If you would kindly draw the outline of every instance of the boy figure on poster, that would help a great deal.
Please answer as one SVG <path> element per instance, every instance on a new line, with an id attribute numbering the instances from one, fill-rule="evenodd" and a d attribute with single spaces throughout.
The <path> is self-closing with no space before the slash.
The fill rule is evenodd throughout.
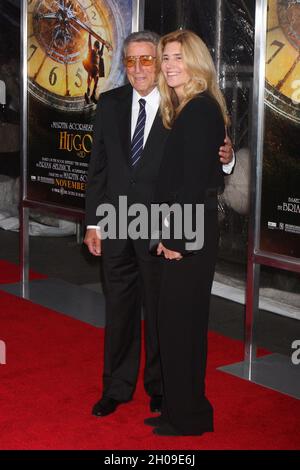
<path id="1" fill-rule="evenodd" d="M 87 81 L 87 90 L 85 94 L 85 100 L 88 105 L 91 101 L 97 103 L 96 93 L 99 77 L 101 78 L 105 76 L 105 71 L 103 55 L 104 49 L 104 41 L 100 48 L 100 42 L 96 39 L 92 48 L 91 34 L 89 34 L 88 49 L 88 53 L 87 58 L 83 61 L 83 65 L 88 74 Z M 94 83 L 93 89 L 91 97 L 90 95 L 91 87 L 93 81 Z"/>

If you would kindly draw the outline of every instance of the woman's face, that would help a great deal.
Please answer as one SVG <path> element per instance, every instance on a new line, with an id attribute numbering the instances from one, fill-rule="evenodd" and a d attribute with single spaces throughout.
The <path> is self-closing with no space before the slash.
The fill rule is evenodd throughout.
<path id="1" fill-rule="evenodd" d="M 187 70 L 186 66 L 183 60 L 181 50 L 181 45 L 178 41 L 167 43 L 163 51 L 161 69 L 164 76 L 166 80 L 168 85 L 173 88 L 177 95 L 179 99 L 183 96 L 183 89 L 185 84 L 189 81 L 191 77 Z"/>

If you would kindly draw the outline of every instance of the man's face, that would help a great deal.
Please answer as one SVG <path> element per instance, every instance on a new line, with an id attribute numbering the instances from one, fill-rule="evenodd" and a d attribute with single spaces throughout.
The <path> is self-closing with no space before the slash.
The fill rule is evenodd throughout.
<path id="1" fill-rule="evenodd" d="M 142 65 L 139 60 L 136 60 L 134 66 L 130 67 L 126 67 L 126 71 L 128 79 L 134 89 L 142 96 L 146 96 L 155 88 L 156 84 L 156 60 L 150 65 Z M 134 56 L 133 57 L 146 55 L 150 55 L 156 58 L 156 49 L 155 45 L 149 42 L 133 42 L 128 45 L 126 53 L 126 57 Z"/>

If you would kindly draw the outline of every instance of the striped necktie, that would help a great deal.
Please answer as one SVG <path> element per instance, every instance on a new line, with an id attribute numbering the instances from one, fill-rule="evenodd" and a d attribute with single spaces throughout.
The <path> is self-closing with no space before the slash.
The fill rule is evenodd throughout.
<path id="1" fill-rule="evenodd" d="M 139 101 L 140 107 L 136 126 L 132 140 L 131 145 L 131 165 L 134 167 L 141 157 L 143 149 L 144 133 L 146 118 L 146 112 L 145 108 L 146 100 L 141 98 Z"/>

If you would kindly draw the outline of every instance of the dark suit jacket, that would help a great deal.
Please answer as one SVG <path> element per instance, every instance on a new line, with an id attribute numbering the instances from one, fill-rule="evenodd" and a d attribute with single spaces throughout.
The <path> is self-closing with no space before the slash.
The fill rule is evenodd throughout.
<path id="1" fill-rule="evenodd" d="M 183 204 L 191 204 L 194 210 L 196 204 L 205 203 L 207 209 L 217 211 L 217 191 L 224 187 L 223 169 L 218 156 L 219 148 L 223 143 L 225 136 L 224 121 L 218 104 L 206 91 L 190 101 L 183 109 L 175 121 L 166 143 L 157 185 L 155 200 L 160 203 L 165 202 L 169 204 L 178 203 L 183 208 Z M 183 239 L 173 239 L 165 240 L 164 245 L 169 249 L 185 253 L 185 244 L 187 240 Z"/>
<path id="2" fill-rule="evenodd" d="M 129 84 L 102 94 L 98 104 L 94 129 L 93 146 L 89 168 L 86 198 L 86 225 L 97 225 L 100 219 L 96 215 L 96 210 L 99 204 L 109 202 L 117 208 L 119 195 L 127 196 L 129 204 L 142 203 L 149 207 L 153 199 L 156 184 L 165 141 L 168 131 L 164 128 L 158 111 L 147 139 L 141 158 L 133 170 L 130 164 L 131 126 L 132 88 Z M 120 240 L 113 244 L 125 242 Z M 146 245 L 148 250 L 148 241 Z"/>

